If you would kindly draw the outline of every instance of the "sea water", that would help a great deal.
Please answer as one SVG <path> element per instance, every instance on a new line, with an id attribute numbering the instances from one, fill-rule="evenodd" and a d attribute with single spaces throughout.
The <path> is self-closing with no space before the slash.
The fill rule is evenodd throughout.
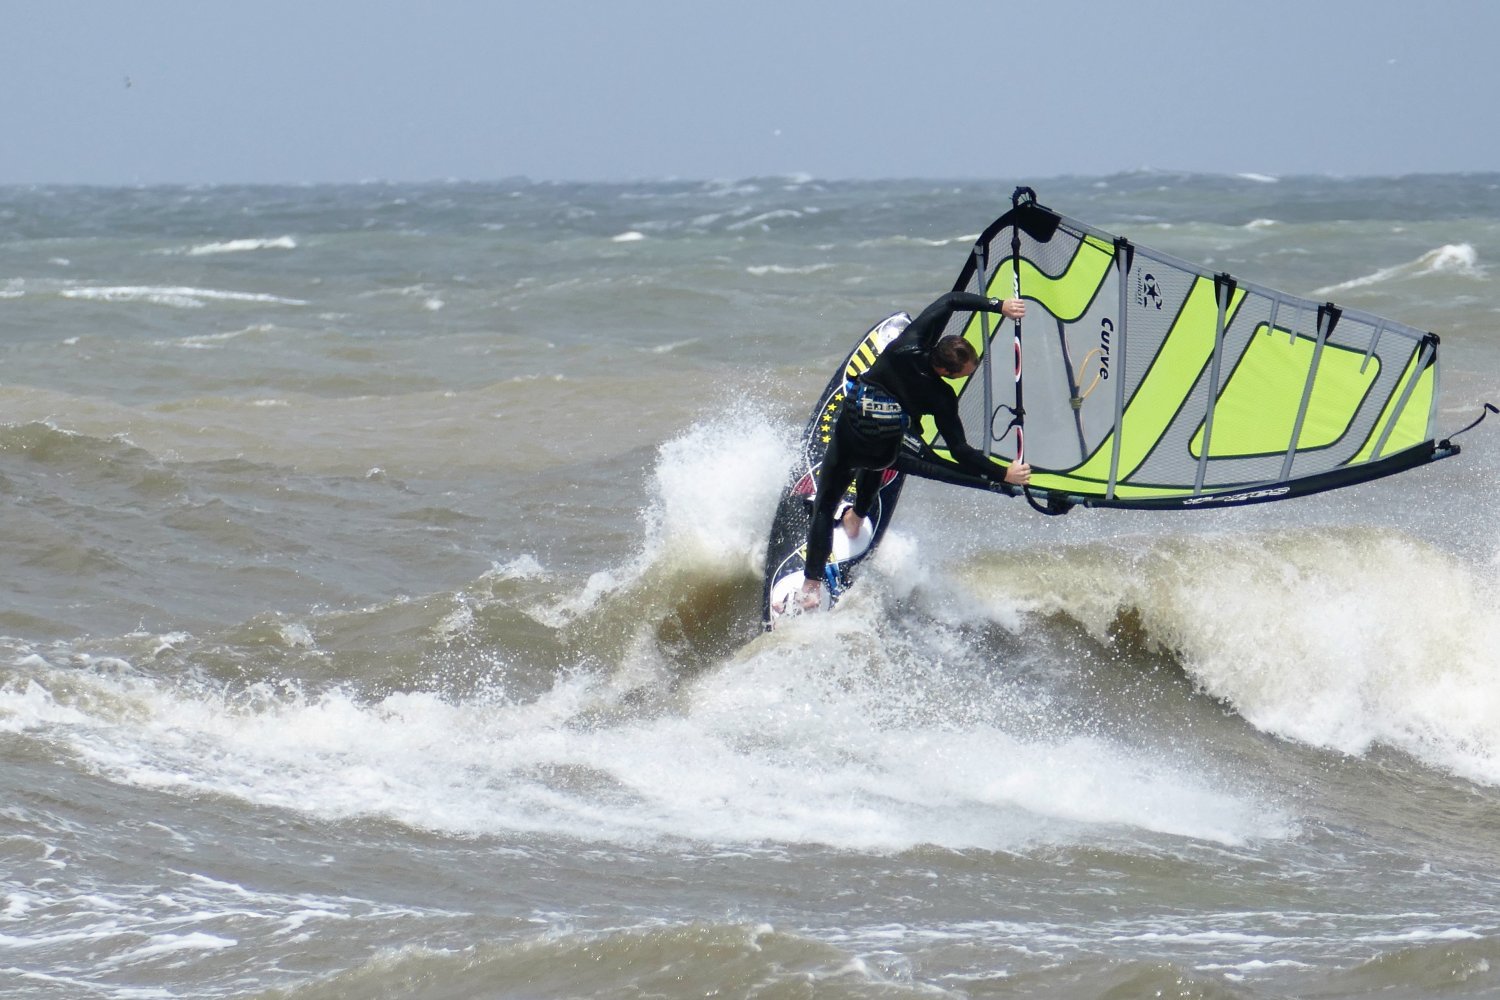
<path id="1" fill-rule="evenodd" d="M 951 286 L 973 239 L 1024 182 L 1055 209 L 1244 279 L 1384 314 L 1442 337 L 1441 430 L 1454 432 L 1500 395 L 1500 175 L 1341 179 L 1147 175 L 847 183 L 802 177 L 596 186 L 528 183 L 279 187 L 0 188 L 0 995 L 11 997 L 1190 997 L 1213 998 L 1490 996 L 1500 991 L 1500 541 L 1490 509 L 1500 450 L 1493 421 L 1464 436 L 1459 458 L 1344 491 L 1254 508 L 1167 514 L 1088 510 L 1042 519 L 1018 501 L 913 481 L 881 550 L 837 612 L 761 634 L 759 610 L 765 539 L 803 421 L 834 364 L 876 318 L 921 307 Z"/>

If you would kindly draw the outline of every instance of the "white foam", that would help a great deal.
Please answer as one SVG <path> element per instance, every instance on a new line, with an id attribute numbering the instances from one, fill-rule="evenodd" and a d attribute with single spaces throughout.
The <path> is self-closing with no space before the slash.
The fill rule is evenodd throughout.
<path id="1" fill-rule="evenodd" d="M 772 425 L 757 413 L 730 413 L 696 426 L 660 447 L 652 484 L 653 502 L 647 514 L 647 535 L 642 558 L 649 563 L 666 553 L 701 565 L 723 565 L 726 558 L 763 556 L 764 532 L 773 514 L 787 470 L 791 467 L 795 448 L 788 428 Z"/>
<path id="2" fill-rule="evenodd" d="M 151 286 L 115 286 L 111 287 L 86 287 L 65 289 L 60 293 L 62 297 L 70 299 L 111 302 L 142 302 L 179 308 L 201 308 L 208 302 L 240 302 L 285 305 L 307 305 L 305 301 L 258 293 L 248 293 L 186 287 Z"/>
<path id="3" fill-rule="evenodd" d="M 1439 926 L 1416 928 L 1396 933 L 1358 935 L 1357 940 L 1367 943 L 1380 944 L 1400 944 L 1423 943 L 1437 941 L 1456 941 L 1479 940 L 1488 936 L 1486 933 L 1452 926 Z"/>
<path id="4" fill-rule="evenodd" d="M 733 659 L 680 684 L 669 711 L 638 713 L 621 701 L 634 687 L 660 677 L 651 641 L 626 642 L 618 664 L 563 674 L 547 694 L 524 704 L 480 698 L 458 704 L 438 694 L 402 693 L 374 700 L 337 689 L 311 698 L 281 684 L 234 696 L 215 686 L 140 677 L 125 664 L 73 660 L 56 673 L 38 657 L 28 662 L 34 681 L 0 693 L 0 730 L 41 733 L 111 780 L 188 795 L 221 795 L 334 820 L 371 815 L 446 833 L 503 835 L 532 832 L 614 843 L 824 844 L 850 850 L 903 851 L 923 844 L 996 850 L 1149 833 L 1232 844 L 1289 833 L 1281 812 L 1186 766 L 1078 733 L 1021 737 L 1007 720 L 1046 717 L 1047 704 L 996 691 L 955 632 L 907 637 L 882 634 L 882 565 L 909 568 L 921 559 L 917 543 L 892 534 L 878 561 L 837 612 L 758 639 Z M 729 415 L 690 429 L 659 452 L 641 552 L 630 565 L 597 572 L 553 617 L 563 625 L 622 587 L 677 562 L 702 572 L 756 562 L 794 448 L 788 432 L 752 415 Z M 522 557 L 491 573 L 510 580 L 541 572 L 534 559 Z M 440 632 L 468 627 L 461 610 L 438 626 Z"/>
<path id="5" fill-rule="evenodd" d="M 747 273 L 757 276 L 776 275 L 796 275 L 811 274 L 830 269 L 833 265 L 824 263 L 799 266 L 773 265 L 764 265 L 750 266 L 746 268 Z"/>
<path id="6" fill-rule="evenodd" d="M 263 250 L 289 250 L 298 248 L 296 240 L 289 235 L 275 238 L 265 239 L 241 239 L 197 245 L 192 247 L 186 251 L 188 255 L 197 256 L 249 252 Z"/>
<path id="7" fill-rule="evenodd" d="M 504 564 L 495 563 L 483 576 L 484 579 L 508 580 L 525 579 L 538 579 L 545 576 L 545 570 L 535 557 L 529 554 L 515 558 Z"/>
<path id="8" fill-rule="evenodd" d="M 767 231 L 770 229 L 769 222 L 785 219 L 800 219 L 804 214 L 794 209 L 779 209 L 759 214 L 751 218 L 731 224 L 726 229 L 734 231 L 757 226 Z"/>
<path id="9" fill-rule="evenodd" d="M 218 794 L 331 819 L 375 816 L 445 833 L 503 835 L 533 832 L 615 843 L 826 844 L 854 850 L 903 851 L 922 844 L 1002 850 L 1147 833 L 1231 844 L 1288 834 L 1288 818 L 1254 795 L 1225 787 L 1220 776 L 1076 731 L 1037 737 L 1035 720 L 1050 716 L 1045 696 L 999 691 L 955 628 L 893 635 L 883 628 L 890 572 L 909 586 L 923 575 L 918 540 L 894 532 L 838 611 L 752 641 L 730 660 L 674 682 L 669 708 L 643 713 L 630 708 L 629 693 L 644 685 L 668 698 L 651 622 L 621 642 L 612 663 L 559 674 L 553 689 L 529 702 L 480 698 L 456 703 L 440 694 L 402 693 L 372 701 L 354 690 L 305 695 L 282 684 L 229 696 L 218 686 L 138 676 L 126 664 L 71 661 L 56 673 L 39 656 L 27 662 L 32 682 L 0 692 L 0 730 L 41 734 L 111 780 L 189 795 Z M 659 448 L 639 552 L 627 564 L 594 572 L 583 588 L 534 613 L 555 627 L 566 626 L 627 586 L 708 574 L 759 574 L 767 527 L 796 450 L 792 430 L 746 409 L 698 424 Z M 536 559 L 524 555 L 486 575 L 502 581 L 544 576 Z M 440 635 L 469 628 L 467 600 L 437 626 Z M 312 637 L 283 628 L 281 641 L 296 648 Z"/>
<path id="10" fill-rule="evenodd" d="M 956 244 L 971 244 L 977 240 L 977 234 L 969 235 L 962 235 L 951 238 L 936 238 L 916 237 L 903 234 L 862 241 L 856 245 L 861 248 L 889 246 L 918 246 L 938 248 Z"/>
<path id="11" fill-rule="evenodd" d="M 822 843 L 850 849 L 896 851 L 925 843 L 1006 850 L 1041 840 L 1074 839 L 1080 827 L 1112 825 L 1233 843 L 1250 836 L 1279 836 L 1283 821 L 1192 776 L 1088 737 L 1046 743 L 1022 742 L 993 727 L 904 725 L 885 681 L 785 646 L 713 674 L 690 695 L 681 713 L 608 725 L 578 723 L 611 694 L 606 681 L 577 676 L 532 705 L 454 705 L 434 695 L 394 695 L 372 705 L 335 693 L 313 700 L 265 699 L 259 711 L 236 710 L 206 690 L 186 695 L 140 685 L 126 692 L 116 679 L 94 678 L 90 685 L 128 701 L 114 721 L 99 714 L 58 729 L 54 736 L 115 780 L 187 794 L 222 794 L 333 819 L 375 814 L 427 829 L 460 833 L 541 832 L 628 843 L 683 839 L 715 843 Z"/>
<path id="12" fill-rule="evenodd" d="M 1135 609 L 1147 634 L 1176 652 L 1195 682 L 1258 728 L 1284 738 L 1358 755 L 1377 745 L 1397 747 L 1434 766 L 1487 784 L 1500 785 L 1500 612 L 1490 596 L 1500 582 L 1500 566 L 1471 564 L 1414 540 L 1378 530 L 1347 530 L 1155 539 L 1124 538 L 1110 544 L 1043 556 L 1017 573 L 1010 594 L 1039 610 L 1063 609 L 1104 640 L 1120 606 Z"/>
<path id="13" fill-rule="evenodd" d="M 1471 244 L 1447 244 L 1430 251 L 1413 261 L 1378 270 L 1374 273 L 1314 290 L 1311 294 L 1319 296 L 1382 284 L 1390 281 L 1432 275 L 1452 275 L 1467 278 L 1483 279 L 1487 273 L 1480 264 L 1477 252 Z"/>
<path id="14" fill-rule="evenodd" d="M 36 730 L 53 726 L 79 725 L 88 723 L 89 717 L 86 713 L 53 699 L 51 691 L 29 678 L 19 689 L 0 689 L 0 732 L 17 733 Z M 38 655 L 18 660 L 18 665 L 35 667 L 44 663 Z"/>
<path id="15" fill-rule="evenodd" d="M 433 626 L 432 633 L 435 638 L 442 641 L 450 641 L 463 635 L 471 629 L 475 621 L 474 608 L 466 601 L 461 603 Z"/>
<path id="16" fill-rule="evenodd" d="M 634 230 L 621 233 L 611 237 L 611 242 L 618 243 L 623 243 L 638 242 L 646 239 L 645 234 Z"/>
<path id="17" fill-rule="evenodd" d="M 245 329 L 214 334 L 197 335 L 181 338 L 177 343 L 181 346 L 202 349 L 237 338 L 255 328 Z"/>
<path id="18" fill-rule="evenodd" d="M 284 646 L 291 648 L 310 649 L 316 647 L 316 640 L 310 628 L 300 623 L 285 623 L 278 626 L 278 632 Z"/>
<path id="19" fill-rule="evenodd" d="M 671 353 L 680 349 L 696 345 L 703 341 L 699 336 L 678 341 L 656 345 L 641 349 L 647 353 L 658 354 Z"/>
<path id="20" fill-rule="evenodd" d="M 238 941 L 201 932 L 191 932 L 186 934 L 156 934 L 151 936 L 147 943 L 112 960 L 112 964 L 123 964 L 182 951 L 203 951 L 220 950 L 238 945 Z"/>

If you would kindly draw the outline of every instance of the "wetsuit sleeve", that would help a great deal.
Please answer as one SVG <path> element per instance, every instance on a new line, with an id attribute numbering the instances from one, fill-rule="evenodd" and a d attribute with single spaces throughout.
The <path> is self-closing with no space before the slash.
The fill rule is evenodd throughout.
<path id="1" fill-rule="evenodd" d="M 956 399 L 949 390 L 943 399 L 937 400 L 932 412 L 933 419 L 937 429 L 954 460 L 965 470 L 978 475 L 990 476 L 1000 471 L 984 454 L 967 443 L 961 422 L 958 416 Z"/>
<path id="2" fill-rule="evenodd" d="M 952 314 L 959 310 L 997 312 L 1001 310 L 1002 300 L 989 298 L 968 292 L 950 292 L 934 301 L 918 315 L 902 334 L 900 339 L 919 344 L 924 350 L 932 347 L 941 336 Z"/>

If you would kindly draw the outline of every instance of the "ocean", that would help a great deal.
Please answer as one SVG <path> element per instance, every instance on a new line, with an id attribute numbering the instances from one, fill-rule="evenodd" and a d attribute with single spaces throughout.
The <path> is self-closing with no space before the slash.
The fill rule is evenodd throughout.
<path id="1" fill-rule="evenodd" d="M 802 425 L 836 362 L 874 321 L 948 290 L 976 236 L 1024 182 L 1056 210 L 1244 279 L 1389 316 L 1442 337 L 1439 425 L 1451 434 L 1500 396 L 1500 175 L 1345 178 L 1149 174 L 855 183 L 801 177 L 615 184 L 495 183 L 0 189 L 0 994 L 8 998 L 1011 998 L 1426 998 L 1500 995 L 1500 542 L 1489 499 L 1500 468 L 1500 422 L 1468 433 L 1460 457 L 1377 482 L 1290 502 L 1189 514 L 1089 510 L 1043 519 L 1019 501 L 913 480 L 881 549 L 838 610 L 763 635 L 759 618 L 765 540 Z"/>

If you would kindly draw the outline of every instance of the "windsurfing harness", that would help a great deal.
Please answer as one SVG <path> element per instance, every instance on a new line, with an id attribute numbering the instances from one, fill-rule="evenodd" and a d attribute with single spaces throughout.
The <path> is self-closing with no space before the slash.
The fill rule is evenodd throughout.
<path id="1" fill-rule="evenodd" d="M 873 446 L 887 446 L 893 457 L 910 422 L 905 410 L 897 399 L 878 387 L 859 380 L 846 381 L 844 409 L 846 419 L 858 434 Z"/>
<path id="2" fill-rule="evenodd" d="M 900 467 L 916 475 L 992 491 L 1004 468 L 1021 456 L 1032 466 L 1031 488 L 1054 510 L 1074 506 L 1201 509 L 1284 499 L 1387 476 L 1458 452 L 1450 439 L 1437 443 L 1432 427 L 1438 394 L 1438 337 L 1370 313 L 1305 299 L 1203 268 L 1057 214 L 1019 190 L 1012 209 L 984 230 L 955 282 L 956 308 L 937 331 L 919 317 L 903 335 L 933 338 L 947 333 L 964 336 L 981 356 L 981 367 L 967 379 L 947 380 L 957 390 L 956 435 L 945 425 L 941 408 L 915 408 L 905 383 L 886 380 L 901 354 L 888 348 L 868 374 L 925 416 L 913 429 Z M 1016 293 L 1027 302 L 1024 351 L 1019 328 L 976 304 Z M 975 454 L 990 475 L 974 476 Z"/>

